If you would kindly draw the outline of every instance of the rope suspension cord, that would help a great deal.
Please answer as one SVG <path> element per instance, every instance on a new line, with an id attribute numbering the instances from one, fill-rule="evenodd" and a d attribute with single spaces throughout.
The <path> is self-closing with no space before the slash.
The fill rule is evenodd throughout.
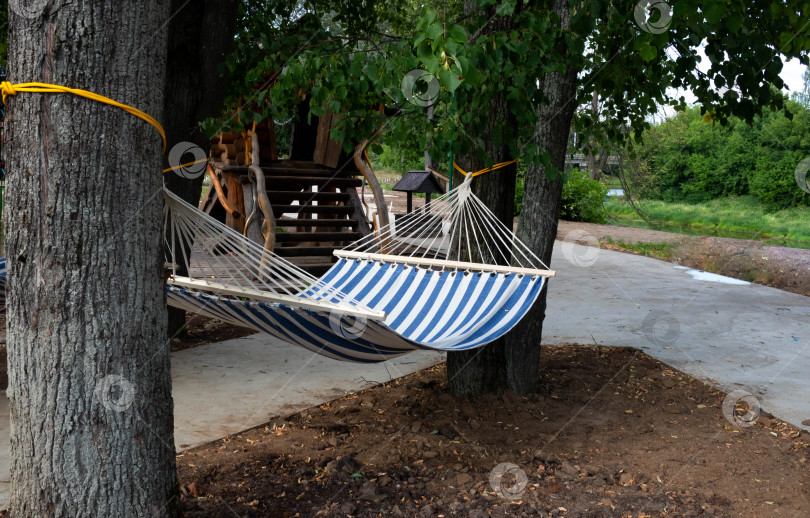
<path id="1" fill-rule="evenodd" d="M 518 159 L 513 159 L 513 160 L 496 164 L 488 168 L 483 169 L 472 173 L 465 171 L 454 161 L 453 165 L 456 170 L 467 177 L 475 177 L 499 169 L 503 168 L 512 164 L 518 162 Z"/>
<path id="2" fill-rule="evenodd" d="M 158 121 L 151 116 L 136 108 L 120 103 L 109 98 L 89 91 L 45 83 L 34 82 L 13 84 L 7 81 L 4 81 L 0 83 L 0 92 L 2 96 L 3 103 L 6 104 L 7 97 L 15 95 L 20 92 L 41 93 L 68 93 L 93 100 L 119 108 L 147 122 L 156 128 L 161 136 L 163 143 L 163 150 L 165 153 L 166 143 L 166 137 L 164 129 Z"/>

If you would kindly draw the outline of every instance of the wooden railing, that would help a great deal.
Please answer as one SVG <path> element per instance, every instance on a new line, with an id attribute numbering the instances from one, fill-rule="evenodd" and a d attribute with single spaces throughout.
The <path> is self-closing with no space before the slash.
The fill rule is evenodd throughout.
<path id="1" fill-rule="evenodd" d="M 365 140 L 356 146 L 354 153 L 354 163 L 365 179 L 372 191 L 377 209 L 378 220 L 374 220 L 375 230 L 379 228 L 386 227 L 389 223 L 389 215 L 384 196 L 383 191 L 375 174 L 371 167 L 370 162 L 366 153 L 366 148 L 369 140 Z"/>

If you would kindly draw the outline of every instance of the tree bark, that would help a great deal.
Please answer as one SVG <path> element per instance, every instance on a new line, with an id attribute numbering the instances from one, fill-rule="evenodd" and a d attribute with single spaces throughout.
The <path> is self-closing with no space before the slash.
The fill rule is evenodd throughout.
<path id="1" fill-rule="evenodd" d="M 209 140 L 198 124 L 209 117 L 220 115 L 227 86 L 227 77 L 223 75 L 219 68 L 231 51 L 235 31 L 238 2 L 234 0 L 172 0 L 171 5 L 172 18 L 169 24 L 167 77 L 164 110 L 166 120 L 164 125 L 169 149 L 182 142 L 189 142 L 199 147 L 207 154 L 210 147 Z M 196 168 L 190 168 L 186 171 L 168 172 L 165 177 L 167 188 L 192 205 L 197 206 L 200 198 L 205 169 L 201 163 L 198 175 Z M 172 337 L 183 331 L 186 321 L 185 310 L 168 307 L 168 334 Z M 179 274 L 187 275 L 187 265 L 179 264 Z M 167 154 L 164 158 L 164 168 L 169 167 Z M 174 260 L 183 262 L 181 257 Z"/>
<path id="2" fill-rule="evenodd" d="M 154 127 L 116 107 L 68 94 L 20 93 L 7 101 L 8 171 L 5 212 L 8 257 L 10 264 L 7 304 L 11 429 L 11 508 L 15 516 L 177 516 L 179 509 L 173 434 L 173 410 L 162 269 L 161 139 Z M 11 83 L 39 81 L 89 90 L 138 108 L 160 120 L 163 110 L 168 0 L 146 0 L 122 4 L 96 0 L 79 0 L 72 2 L 37 2 L 22 15 L 11 6 L 9 40 L 9 76 Z"/>
<path id="3" fill-rule="evenodd" d="M 475 350 L 448 352 L 447 357 L 448 388 L 455 397 L 472 396 L 483 393 L 499 393 L 511 386 L 510 375 L 507 368 L 506 342 L 502 338 L 488 345 Z M 517 166 L 513 164 L 493 172 L 476 177 L 472 184 L 472 190 L 508 228 L 512 228 L 513 224 Z M 500 95 L 493 99 L 485 116 L 487 120 L 487 127 L 480 136 L 484 143 L 486 156 L 494 163 L 512 160 L 508 144 L 503 143 L 496 145 L 494 137 L 499 128 L 507 125 L 514 126 L 517 122 L 509 109 L 506 99 Z M 490 22 L 487 28 L 488 32 L 510 30 L 513 26 L 512 17 L 498 17 Z M 460 156 L 456 161 L 470 172 L 482 169 L 486 165 L 472 155 Z M 468 1 L 465 4 L 465 15 L 477 8 L 477 3 Z M 455 174 L 454 185 L 459 185 L 464 180 L 461 175 Z M 467 260 L 489 262 L 495 258 L 468 258 Z"/>
<path id="4" fill-rule="evenodd" d="M 550 177 L 543 166 L 528 165 L 526 175 L 522 208 L 516 235 L 547 265 L 551 266 L 552 251 L 557 233 L 562 185 L 561 175 Z M 577 69 L 569 67 L 563 72 L 554 72 L 541 78 L 541 85 L 548 102 L 538 107 L 538 122 L 535 128 L 534 141 L 537 146 L 550 154 L 550 164 L 562 173 L 564 168 L 571 123 L 576 106 Z M 510 390 L 518 394 L 536 393 L 539 377 L 540 339 L 545 315 L 547 292 L 547 286 L 529 312 L 513 330 L 505 336 L 506 367 Z M 553 5 L 554 11 L 560 16 L 562 29 L 567 31 L 570 21 L 570 13 L 566 0 L 554 0 Z"/>
<path id="5" fill-rule="evenodd" d="M 545 312 L 547 291 L 545 288 L 535 305 L 517 326 L 503 338 L 477 350 L 447 353 L 448 388 L 456 397 L 491 392 L 498 393 L 508 389 L 519 396 L 537 392 L 539 377 L 540 339 Z M 556 235 L 562 185 L 559 175 L 549 179 L 543 166 L 528 165 L 522 208 L 517 234 L 546 264 L 550 264 L 552 251 Z M 576 83 L 578 70 L 570 69 L 549 74 L 539 80 L 548 102 L 538 107 L 538 121 L 533 142 L 541 149 L 549 152 L 552 165 L 562 172 L 564 167 L 571 122 L 576 106 Z M 516 175 L 516 166 L 478 177 L 472 189 L 508 227 L 512 228 L 512 221 Z M 492 103 L 487 116 L 492 125 L 481 137 L 487 146 L 487 153 L 494 162 L 510 160 L 506 146 L 493 146 L 491 135 L 495 124 L 515 124 L 506 105 L 500 98 Z M 553 9 L 560 17 L 562 30 L 568 30 L 570 14 L 566 0 L 554 0 Z M 512 20 L 497 20 L 491 27 L 495 30 L 504 30 Z M 474 169 L 480 165 L 468 159 Z"/>

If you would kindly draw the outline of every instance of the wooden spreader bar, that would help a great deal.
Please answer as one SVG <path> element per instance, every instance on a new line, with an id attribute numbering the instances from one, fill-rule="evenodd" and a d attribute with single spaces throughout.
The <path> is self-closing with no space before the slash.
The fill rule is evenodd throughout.
<path id="1" fill-rule="evenodd" d="M 379 254 L 342 250 L 335 250 L 334 255 L 339 258 L 355 259 L 382 262 L 396 264 L 404 264 L 422 266 L 439 267 L 462 270 L 469 270 L 479 272 L 504 273 L 514 273 L 532 276 L 553 277 L 557 274 L 552 270 L 547 270 L 495 265 L 447 260 L 406 256 Z"/>

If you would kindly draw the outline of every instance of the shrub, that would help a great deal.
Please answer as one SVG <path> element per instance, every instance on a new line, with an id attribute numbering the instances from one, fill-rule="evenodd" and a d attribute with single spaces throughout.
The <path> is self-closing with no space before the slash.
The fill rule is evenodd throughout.
<path id="1" fill-rule="evenodd" d="M 604 207 L 604 201 L 607 195 L 608 189 L 598 181 L 590 179 L 587 173 L 574 168 L 567 176 L 563 185 L 561 201 L 560 218 L 565 220 L 598 223 L 604 223 L 607 218 L 607 213 Z"/>
<path id="2" fill-rule="evenodd" d="M 522 208 L 522 204 L 524 192 L 525 182 L 525 171 L 519 171 L 516 184 L 514 207 L 514 216 L 519 216 L 521 212 Z"/>

